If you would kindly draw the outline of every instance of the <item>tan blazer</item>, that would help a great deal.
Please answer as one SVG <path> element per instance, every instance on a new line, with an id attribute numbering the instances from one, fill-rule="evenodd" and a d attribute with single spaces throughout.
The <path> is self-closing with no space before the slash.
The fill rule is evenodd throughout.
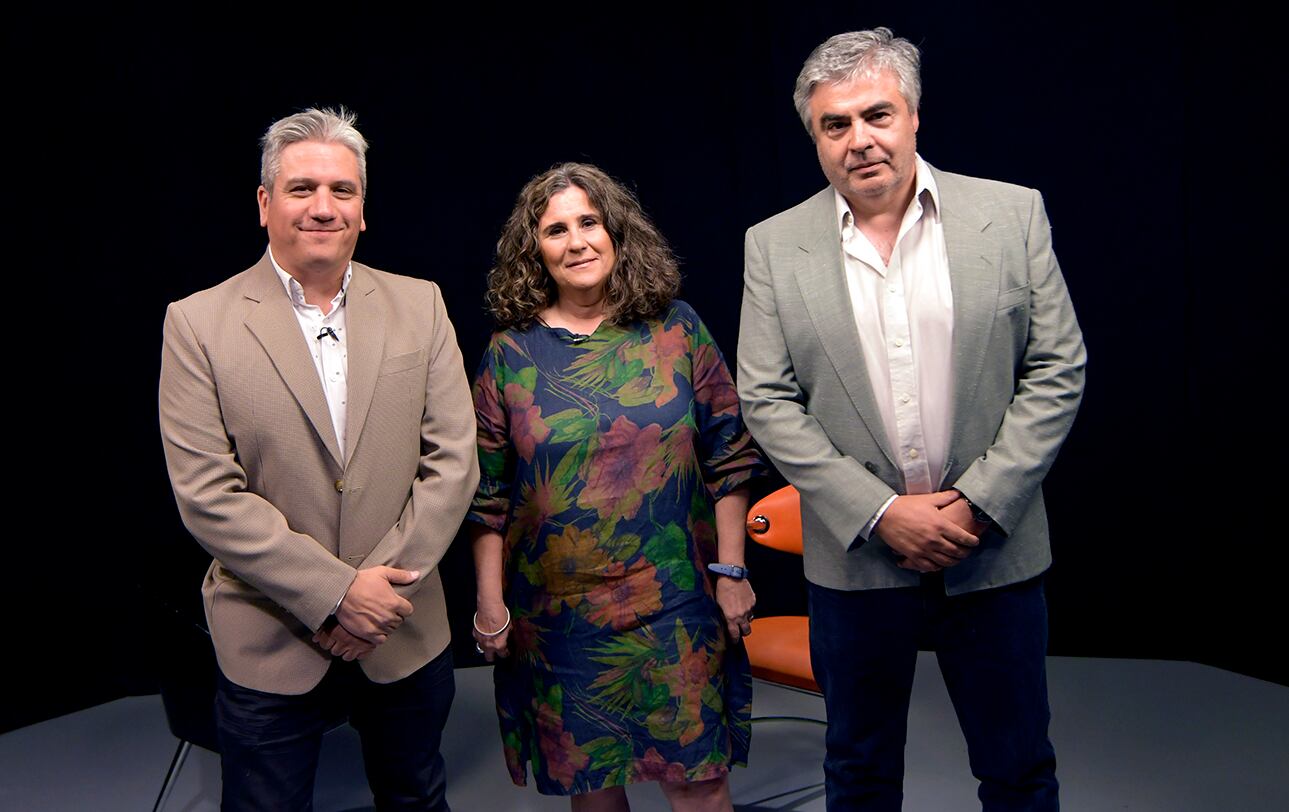
<path id="1" fill-rule="evenodd" d="M 203 587 L 206 613 L 221 670 L 238 685 L 281 694 L 301 694 L 319 684 L 332 658 L 309 639 L 344 595 L 359 568 L 384 564 L 422 572 L 420 582 L 397 589 L 415 605 L 414 613 L 360 665 L 373 681 L 390 682 L 408 675 L 442 651 L 450 641 L 442 589 L 436 566 L 458 529 L 478 482 L 474 413 L 462 358 L 438 288 L 430 282 L 385 273 L 354 263 L 345 305 L 348 355 L 347 450 L 343 463 L 320 380 L 288 297 L 266 254 L 256 265 L 217 286 L 170 305 L 165 318 L 159 400 L 161 431 L 170 477 L 182 519 L 191 533 L 214 557 Z"/>
<path id="2" fill-rule="evenodd" d="M 1032 189 L 932 170 L 939 192 L 954 302 L 952 434 L 942 487 L 956 487 L 991 516 L 995 523 L 968 559 L 944 572 L 947 591 L 954 594 L 1019 582 L 1043 572 L 1052 561 L 1041 484 L 1073 422 L 1082 396 L 1086 355 L 1081 333 L 1051 242 L 1051 231 L 1040 194 Z M 744 418 L 750 431 L 784 476 L 801 491 L 806 577 L 817 585 L 844 590 L 917 585 L 919 574 L 898 568 L 883 543 L 858 539 L 861 529 L 892 494 L 903 493 L 904 484 L 871 389 L 845 279 L 834 192 L 828 187 L 805 202 L 748 230 L 745 253 L 745 285 L 738 352 L 738 383 Z"/>

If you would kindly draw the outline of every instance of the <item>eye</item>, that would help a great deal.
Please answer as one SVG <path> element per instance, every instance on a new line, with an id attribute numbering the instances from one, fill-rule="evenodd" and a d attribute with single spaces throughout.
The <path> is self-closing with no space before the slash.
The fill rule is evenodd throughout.
<path id="1" fill-rule="evenodd" d="M 582 218 L 581 224 L 583 228 L 593 228 L 599 225 L 599 221 L 593 217 L 588 216 Z"/>
<path id="2" fill-rule="evenodd" d="M 547 237 L 553 237 L 562 235 L 564 232 L 564 228 L 562 224 L 556 224 L 548 227 L 545 233 Z"/>

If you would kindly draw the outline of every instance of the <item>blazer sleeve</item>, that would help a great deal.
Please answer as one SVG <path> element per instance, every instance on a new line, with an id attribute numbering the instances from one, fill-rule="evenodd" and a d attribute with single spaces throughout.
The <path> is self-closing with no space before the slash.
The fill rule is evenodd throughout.
<path id="1" fill-rule="evenodd" d="M 165 317 L 159 395 L 160 426 L 168 470 L 181 518 L 193 537 L 229 570 L 296 617 L 310 629 L 317 629 L 345 595 L 357 572 L 309 536 L 292 530 L 284 516 L 273 504 L 247 489 L 247 476 L 236 455 L 223 422 L 216 379 L 201 341 L 181 303 L 170 304 Z"/>
<path id="2" fill-rule="evenodd" d="M 1071 301 L 1052 246 L 1051 230 L 1041 195 L 1032 189 L 1025 246 L 1030 278 L 1028 336 L 1017 374 L 1015 392 L 991 446 L 970 464 L 953 485 L 988 514 L 1007 533 L 1023 516 L 1073 424 L 1083 393 L 1086 351 Z"/>
<path id="3" fill-rule="evenodd" d="M 807 397 L 795 373 L 776 299 L 774 282 L 765 248 L 758 239 L 757 228 L 747 232 L 745 247 L 745 281 L 737 359 L 737 384 L 745 421 L 755 439 L 780 472 L 800 493 L 803 501 L 847 549 L 853 546 L 864 528 L 895 491 L 852 457 L 843 454 L 836 448 L 816 418 L 807 411 Z"/>
<path id="4" fill-rule="evenodd" d="M 424 408 L 420 426 L 421 455 L 417 475 L 397 524 L 390 528 L 367 556 L 362 567 L 386 565 L 422 572 L 421 581 L 394 589 L 405 595 L 413 594 L 438 563 L 454 539 L 469 506 L 480 477 L 475 443 L 476 423 L 471 394 L 456 336 L 437 286 L 430 283 L 430 299 L 421 307 L 433 320 L 429 347 Z"/>

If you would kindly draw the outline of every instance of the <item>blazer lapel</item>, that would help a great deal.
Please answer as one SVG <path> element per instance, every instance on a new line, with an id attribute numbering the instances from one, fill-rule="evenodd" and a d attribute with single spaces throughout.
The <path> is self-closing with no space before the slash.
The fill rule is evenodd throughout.
<path id="1" fill-rule="evenodd" d="M 384 350 L 385 336 L 384 327 L 385 315 L 373 295 L 375 288 L 369 268 L 353 262 L 353 273 L 345 300 L 348 362 L 347 373 L 347 416 L 346 421 L 347 459 L 352 459 L 370 408 Z"/>
<path id="2" fill-rule="evenodd" d="M 978 383 L 983 373 L 998 297 L 999 275 L 999 247 L 989 236 L 990 219 L 987 210 L 987 201 L 975 200 L 963 193 L 954 178 L 933 169 L 940 195 L 942 221 L 950 272 L 954 314 L 953 349 L 953 416 L 951 434 L 951 458 L 956 461 L 960 456 L 952 446 L 963 432 L 972 415 Z"/>
<path id="3" fill-rule="evenodd" d="M 257 304 L 243 321 L 260 343 L 280 376 L 299 404 L 319 437 L 339 466 L 343 463 L 322 385 L 289 298 L 267 254 L 253 268 L 243 295 Z"/>
<path id="4" fill-rule="evenodd" d="M 799 244 L 801 255 L 796 275 L 802 297 L 827 356 L 837 372 L 856 410 L 885 456 L 895 465 L 895 460 L 872 388 L 861 348 L 845 274 L 833 191 L 830 186 L 813 199 L 812 229 Z"/>

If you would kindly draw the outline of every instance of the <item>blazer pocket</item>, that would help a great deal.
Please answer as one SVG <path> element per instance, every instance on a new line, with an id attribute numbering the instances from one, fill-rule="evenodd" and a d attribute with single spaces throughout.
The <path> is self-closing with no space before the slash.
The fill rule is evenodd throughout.
<path id="1" fill-rule="evenodd" d="M 412 352 L 388 357 L 382 360 L 378 374 L 378 377 L 392 374 L 424 366 L 425 362 L 426 350 L 422 347 Z"/>
<path id="2" fill-rule="evenodd" d="M 1030 295 L 1030 285 L 1029 284 L 1007 290 L 999 293 L 997 311 L 1004 311 L 1012 308 L 1018 305 L 1026 303 Z"/>

